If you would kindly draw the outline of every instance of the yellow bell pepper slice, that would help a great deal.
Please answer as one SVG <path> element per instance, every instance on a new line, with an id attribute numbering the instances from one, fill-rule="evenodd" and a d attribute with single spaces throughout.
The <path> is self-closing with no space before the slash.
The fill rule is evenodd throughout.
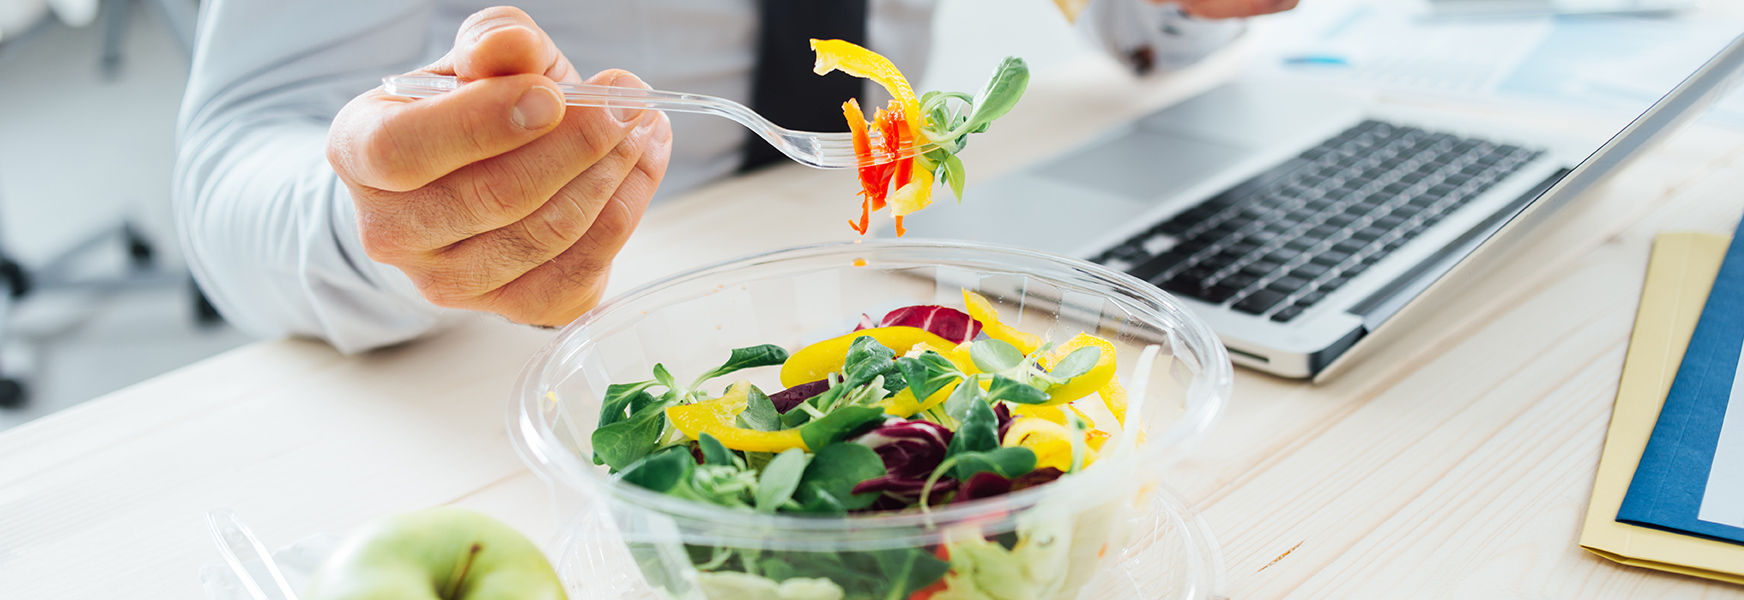
<path id="1" fill-rule="evenodd" d="M 1101 400 L 1122 428 L 1126 426 L 1124 422 L 1128 406 L 1128 399 L 1127 392 L 1117 379 L 1112 379 L 1098 391 Z"/>
<path id="2" fill-rule="evenodd" d="M 902 104 L 903 112 L 910 130 L 910 139 L 922 143 L 921 127 L 926 115 L 922 114 L 918 97 L 909 83 L 897 67 L 886 58 L 865 48 L 843 40 L 826 40 L 812 39 L 809 47 L 817 54 L 813 72 L 821 76 L 838 69 L 851 76 L 869 79 L 879 84 Z"/>
<path id="3" fill-rule="evenodd" d="M 960 382 L 952 382 L 941 388 L 924 402 L 916 402 L 912 389 L 906 388 L 873 404 L 878 407 L 883 408 L 886 413 L 898 417 L 907 418 L 912 415 L 932 408 L 943 403 L 955 389 Z"/>
<path id="4" fill-rule="evenodd" d="M 1067 424 L 1066 414 L 1058 406 L 1030 405 L 1018 404 L 1012 410 L 1013 417 L 1033 417 L 1043 419 L 1063 426 Z"/>
<path id="5" fill-rule="evenodd" d="M 1067 426 L 1042 418 L 1019 418 L 1013 422 L 1002 440 L 1002 446 L 1030 448 L 1037 456 L 1037 468 L 1050 467 L 1069 472 L 1071 468 L 1072 456 L 1071 431 Z M 1092 432 L 1086 432 L 1085 440 L 1087 447 L 1084 466 L 1088 466 L 1095 461 L 1099 454 L 1096 449 L 1102 443 L 1090 441 L 1096 437 Z M 1107 434 L 1103 433 L 1101 437 L 1106 438 Z"/>
<path id="6" fill-rule="evenodd" d="M 918 169 L 913 172 L 911 181 L 894 192 L 888 199 L 888 204 L 891 208 L 892 214 L 899 218 L 921 210 L 930 205 L 934 181 L 934 177 L 931 171 L 923 169 Z"/>
<path id="7" fill-rule="evenodd" d="M 982 325 L 982 330 L 991 338 L 1010 343 L 1026 355 L 1033 353 L 1043 343 L 1039 336 L 1018 330 L 1000 322 L 997 312 L 989 301 L 977 293 L 964 289 L 963 294 L 967 314 Z"/>
<path id="8" fill-rule="evenodd" d="M 784 388 L 820 380 L 843 368 L 849 348 L 856 338 L 870 336 L 900 356 L 919 345 L 924 344 L 931 348 L 956 348 L 954 344 L 937 335 L 920 328 L 901 326 L 866 329 L 815 343 L 794 352 L 782 366 L 781 381 Z"/>
<path id="9" fill-rule="evenodd" d="M 777 453 L 793 448 L 808 450 L 797 428 L 770 432 L 736 427 L 735 418 L 746 409 L 751 385 L 748 381 L 740 380 L 731 385 L 721 397 L 690 404 L 665 408 L 667 419 L 690 439 L 699 439 L 702 432 L 714 437 L 725 447 L 740 451 Z"/>
<path id="10" fill-rule="evenodd" d="M 1114 345 L 1101 338 L 1083 333 L 1079 333 L 1064 344 L 1051 350 L 1040 357 L 1039 362 L 1043 368 L 1051 370 L 1058 362 L 1071 353 L 1082 348 L 1093 347 L 1100 349 L 1100 356 L 1097 363 L 1090 370 L 1060 386 L 1049 391 L 1050 400 L 1046 404 L 1058 404 L 1073 401 L 1087 396 L 1100 390 L 1113 381 L 1116 367 L 1116 357 Z"/>

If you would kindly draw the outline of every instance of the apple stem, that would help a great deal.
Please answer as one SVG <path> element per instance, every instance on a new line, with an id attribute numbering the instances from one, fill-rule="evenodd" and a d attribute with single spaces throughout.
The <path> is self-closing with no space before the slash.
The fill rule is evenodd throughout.
<path id="1" fill-rule="evenodd" d="M 450 580 L 449 587 L 441 597 L 445 600 L 454 600 L 464 579 L 468 573 L 472 564 L 482 549 L 482 543 L 474 542 L 470 547 L 467 555 L 464 561 L 458 565 Z"/>

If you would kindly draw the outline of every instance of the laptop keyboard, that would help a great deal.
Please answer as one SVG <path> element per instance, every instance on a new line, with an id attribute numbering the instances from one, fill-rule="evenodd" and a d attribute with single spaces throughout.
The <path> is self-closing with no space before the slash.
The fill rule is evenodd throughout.
<path id="1" fill-rule="evenodd" d="M 1096 257 L 1094 261 L 1130 273 L 1173 293 L 1286 323 L 1543 152 L 1370 120 L 1355 126 L 1271 170 L 1184 211 Z"/>

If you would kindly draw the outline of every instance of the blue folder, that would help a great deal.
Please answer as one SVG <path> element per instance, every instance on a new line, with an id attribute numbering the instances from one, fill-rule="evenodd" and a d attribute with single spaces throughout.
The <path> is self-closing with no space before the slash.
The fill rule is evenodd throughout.
<path id="1" fill-rule="evenodd" d="M 1731 243 L 1627 493 L 1616 521 L 1744 545 L 1744 528 L 1700 520 L 1698 515 L 1716 451 L 1744 341 L 1744 225 Z"/>

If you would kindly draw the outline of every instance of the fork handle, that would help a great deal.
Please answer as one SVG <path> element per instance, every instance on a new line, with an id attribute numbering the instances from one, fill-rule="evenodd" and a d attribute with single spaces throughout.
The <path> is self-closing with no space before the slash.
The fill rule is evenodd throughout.
<path id="1" fill-rule="evenodd" d="M 732 118 L 736 116 L 722 105 L 738 105 L 731 101 L 713 96 L 645 89 L 559 82 L 557 86 L 569 106 L 613 108 L 634 108 L 706 114 Z M 391 95 L 410 98 L 431 98 L 454 90 L 465 84 L 456 77 L 433 75 L 402 75 L 383 78 L 383 90 Z"/>

